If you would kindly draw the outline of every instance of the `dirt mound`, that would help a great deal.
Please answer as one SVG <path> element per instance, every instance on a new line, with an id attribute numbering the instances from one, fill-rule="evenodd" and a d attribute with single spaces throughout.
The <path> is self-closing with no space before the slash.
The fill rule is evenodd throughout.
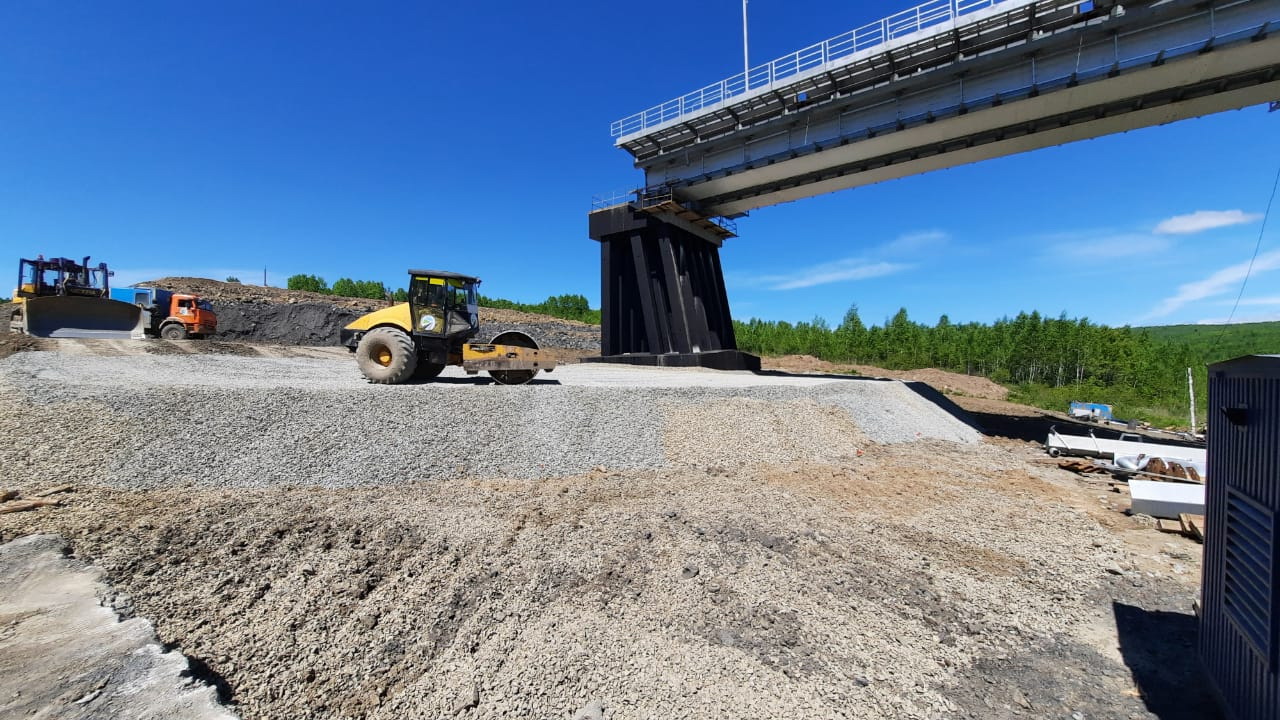
<path id="1" fill-rule="evenodd" d="M 213 301 L 212 305 L 218 317 L 218 339 L 289 345 L 337 345 L 340 340 L 340 329 L 369 310 L 323 303 L 303 302 L 287 304 Z"/>
<path id="2" fill-rule="evenodd" d="M 265 286 L 222 282 L 205 278 L 167 277 L 137 285 L 196 294 L 210 301 L 219 320 L 218 339 L 272 344 L 301 345 L 337 345 L 340 340 L 340 328 L 366 313 L 389 306 L 390 302 L 370 299 L 345 297 Z M 480 312 L 481 338 L 486 341 L 502 331 L 519 330 L 532 335 L 543 347 L 588 352 L 600 350 L 599 327 L 579 322 L 517 311 L 481 307 Z"/>
<path id="3" fill-rule="evenodd" d="M 762 471 L 599 472 L 564 479 L 427 482 L 405 488 L 232 490 L 187 488 L 141 494 L 85 488 L 54 511 L 12 518 L 0 535 L 56 530 L 73 539 L 76 554 L 101 565 L 164 639 L 219 677 L 244 718 L 567 717 L 594 703 L 604 706 L 603 718 L 830 718 L 839 707 L 851 718 L 994 716 L 979 710 L 1023 696 L 1038 708 L 1125 716 L 1142 708 L 1122 664 L 1091 652 L 1080 629 L 1111 556 L 1096 524 L 1055 502 L 1030 507 L 1023 499 L 992 450 L 938 445 L 923 455 L 915 449 L 872 447 L 859 463 L 842 466 L 809 465 Z M 1013 675 L 991 668 L 1052 652 L 1043 672 Z"/>
<path id="4" fill-rule="evenodd" d="M 801 373 L 847 373 L 851 371 L 861 375 L 923 382 L 946 394 L 1000 400 L 1007 398 L 1008 389 L 984 377 L 968 375 L 932 368 L 902 371 L 887 369 L 869 365 L 832 363 L 809 355 L 790 355 L 763 358 L 762 363 L 766 369 L 780 370 Z"/>
<path id="5" fill-rule="evenodd" d="M 40 339 L 21 334 L 10 333 L 10 313 L 14 307 L 14 303 L 0 303 L 0 360 L 17 352 L 43 349 L 45 345 Z"/>
<path id="6" fill-rule="evenodd" d="M 891 371 L 865 366 L 861 374 L 873 374 L 890 373 L 883 376 L 924 382 L 947 394 L 1001 400 L 1007 397 L 1008 389 L 984 377 L 967 375 L 933 368 L 905 371 Z"/>
<path id="7" fill-rule="evenodd" d="M 141 287 L 151 287 L 198 295 L 212 302 L 290 304 L 302 303 L 321 304 L 347 308 L 360 309 L 360 314 L 392 304 L 385 301 L 361 298 L 353 298 L 267 286 L 222 282 L 206 278 L 186 277 L 166 277 L 151 281 L 136 283 Z"/>

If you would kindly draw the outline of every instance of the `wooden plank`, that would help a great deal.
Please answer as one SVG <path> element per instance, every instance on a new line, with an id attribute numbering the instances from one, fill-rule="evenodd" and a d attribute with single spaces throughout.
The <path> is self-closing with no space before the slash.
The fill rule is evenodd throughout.
<path id="1" fill-rule="evenodd" d="M 1157 527 L 1160 531 L 1178 534 L 1183 534 L 1185 531 L 1181 522 L 1165 518 L 1159 518 L 1157 521 Z"/>
<path id="2" fill-rule="evenodd" d="M 46 506 L 56 506 L 61 504 L 61 500 L 15 500 L 0 506 L 0 514 L 5 514 L 30 510 Z"/>
<path id="3" fill-rule="evenodd" d="M 36 497 L 45 497 L 56 494 L 70 491 L 74 489 L 73 485 L 69 484 L 66 484 L 57 486 L 36 494 Z"/>
<path id="4" fill-rule="evenodd" d="M 1184 533 L 1198 542 L 1204 543 L 1204 534 L 1205 520 L 1203 515 L 1183 513 L 1179 515 L 1179 522 L 1183 529 Z"/>

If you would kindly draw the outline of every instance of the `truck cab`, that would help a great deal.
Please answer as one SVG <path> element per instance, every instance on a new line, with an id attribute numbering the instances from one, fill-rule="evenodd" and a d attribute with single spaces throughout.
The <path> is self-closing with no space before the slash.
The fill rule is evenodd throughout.
<path id="1" fill-rule="evenodd" d="M 217 324 L 216 316 L 209 302 L 197 296 L 188 294 L 172 293 L 167 315 L 162 321 L 158 329 L 160 336 L 169 339 L 183 339 L 187 337 L 199 338 L 216 333 Z"/>

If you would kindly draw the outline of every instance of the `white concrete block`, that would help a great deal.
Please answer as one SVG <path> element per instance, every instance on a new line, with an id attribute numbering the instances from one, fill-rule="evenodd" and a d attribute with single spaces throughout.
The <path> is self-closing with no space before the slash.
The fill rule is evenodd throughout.
<path id="1" fill-rule="evenodd" d="M 1154 517 L 1176 519 L 1180 513 L 1204 515 L 1205 511 L 1205 489 L 1204 485 L 1182 483 L 1136 480 L 1130 480 L 1129 487 L 1132 500 L 1131 506 L 1134 513 L 1148 514 Z"/>

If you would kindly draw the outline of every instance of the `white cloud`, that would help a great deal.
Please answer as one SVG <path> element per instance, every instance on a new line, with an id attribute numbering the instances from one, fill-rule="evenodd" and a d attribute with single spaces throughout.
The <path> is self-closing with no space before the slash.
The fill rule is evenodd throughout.
<path id="1" fill-rule="evenodd" d="M 762 276 L 758 281 L 775 290 L 787 290 L 804 288 L 844 281 L 869 279 L 889 275 L 908 269 L 913 266 L 907 264 L 886 262 L 869 262 L 861 258 L 848 258 L 832 262 L 820 264 L 782 275 Z"/>
<path id="2" fill-rule="evenodd" d="M 947 233 L 937 230 L 930 230 L 902 235 L 873 249 L 865 255 L 843 258 L 798 269 L 790 272 L 739 277 L 736 282 L 748 286 L 763 286 L 773 290 L 793 290 L 840 282 L 870 279 L 900 273 L 916 266 L 912 263 L 898 261 L 934 254 L 951 239 Z"/>
<path id="3" fill-rule="evenodd" d="M 1150 318 L 1166 316 L 1181 308 L 1189 303 L 1238 289 L 1250 267 L 1250 262 L 1243 262 L 1214 272 L 1205 279 L 1181 285 L 1175 295 L 1165 298 L 1145 317 Z M 1258 256 L 1252 267 L 1254 275 L 1280 268 L 1280 251 L 1272 251 Z"/>
<path id="4" fill-rule="evenodd" d="M 1059 260 L 1084 262 L 1112 260 L 1162 252 L 1170 248 L 1171 242 L 1164 238 L 1141 234 L 1118 234 L 1102 237 L 1082 238 L 1058 242 L 1048 247 L 1049 254 Z"/>
<path id="5" fill-rule="evenodd" d="M 949 234 L 936 230 L 931 230 L 903 235 L 881 246 L 878 254 L 889 256 L 916 255 L 922 252 L 935 250 L 949 241 Z"/>
<path id="6" fill-rule="evenodd" d="M 1212 229 L 1254 222 L 1262 218 L 1262 214 L 1246 213 L 1238 209 L 1221 211 L 1205 210 L 1200 210 L 1190 214 L 1176 216 L 1163 220 L 1155 227 L 1154 232 L 1158 234 L 1172 235 L 1193 234 Z"/>

